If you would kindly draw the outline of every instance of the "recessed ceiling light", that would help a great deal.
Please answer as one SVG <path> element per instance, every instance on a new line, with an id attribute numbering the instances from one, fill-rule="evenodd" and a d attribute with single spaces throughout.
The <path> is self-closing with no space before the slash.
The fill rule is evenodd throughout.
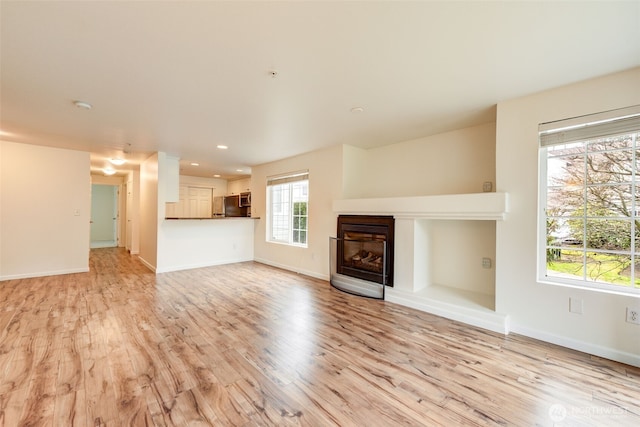
<path id="1" fill-rule="evenodd" d="M 243 170 L 241 169 L 236 169 L 236 172 L 243 172 Z"/>
<path id="2" fill-rule="evenodd" d="M 199 166 L 199 163 L 195 162 L 190 163 L 191 166 Z"/>
<path id="3" fill-rule="evenodd" d="M 218 150 L 219 149 L 223 149 L 222 150 L 228 149 L 228 146 L 224 145 L 217 145 Z"/>
<path id="4" fill-rule="evenodd" d="M 113 158 L 109 159 L 109 162 L 115 165 L 120 166 L 127 162 L 125 161 L 127 160 L 120 158 Z"/>
<path id="5" fill-rule="evenodd" d="M 105 175 L 114 175 L 116 172 L 116 170 L 112 168 L 104 168 L 103 171 Z"/>
<path id="6" fill-rule="evenodd" d="M 213 177 L 218 178 L 222 175 L 216 174 L 214 174 Z"/>
<path id="7" fill-rule="evenodd" d="M 362 113 L 364 110 L 364 108 L 362 107 L 354 107 L 349 110 L 353 113 Z"/>
<path id="8" fill-rule="evenodd" d="M 92 109 L 92 105 L 89 103 L 84 101 L 76 100 L 75 102 L 74 100 L 74 105 L 79 108 L 88 110 Z"/>

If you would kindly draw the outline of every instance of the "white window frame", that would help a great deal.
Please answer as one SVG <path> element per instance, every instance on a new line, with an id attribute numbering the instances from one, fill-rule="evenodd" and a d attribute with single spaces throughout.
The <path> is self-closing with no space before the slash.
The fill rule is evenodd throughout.
<path id="1" fill-rule="evenodd" d="M 267 242 L 283 244 L 299 247 L 308 247 L 309 241 L 309 173 L 305 170 L 282 175 L 267 177 L 267 216 L 266 239 Z M 293 187 L 296 183 L 306 183 L 306 189 L 305 200 L 307 209 L 306 216 L 306 230 L 302 230 L 306 233 L 306 239 L 304 243 L 294 242 L 294 204 L 297 200 L 294 200 Z M 276 208 L 273 192 L 278 189 L 282 190 L 286 188 L 287 194 L 286 201 Z M 280 228 L 286 232 L 278 235 L 274 232 L 274 221 L 279 219 L 281 220 L 283 226 Z M 286 211 L 286 215 L 282 215 L 283 204 Z M 280 214 L 276 214 L 277 209 Z"/>
<path id="2" fill-rule="evenodd" d="M 631 282 L 630 286 L 612 284 L 589 279 L 586 273 L 587 253 L 599 252 L 586 246 L 586 238 L 581 246 L 571 248 L 583 252 L 584 277 L 553 275 L 547 274 L 547 249 L 568 249 L 561 244 L 551 245 L 547 244 L 547 201 L 548 177 L 547 162 L 549 147 L 568 144 L 588 142 L 601 138 L 630 134 L 635 134 L 632 150 L 634 154 L 633 175 L 631 182 L 633 205 L 630 210 L 632 215 L 629 219 L 630 224 L 631 242 L 629 251 L 602 251 L 609 253 L 617 253 L 630 256 L 631 267 L 640 262 L 640 244 L 636 240 L 635 220 L 640 220 L 640 206 L 635 206 L 635 200 L 640 197 L 640 177 L 635 176 L 640 174 L 640 155 L 640 106 L 632 107 L 564 120 L 540 124 L 539 129 L 539 174 L 537 280 L 542 283 L 597 290 L 640 297 L 640 288 L 635 283 L 635 268 L 631 268 Z M 588 219 L 610 219 L 603 217 L 588 217 L 586 210 L 582 216 L 573 216 L 577 218 Z M 585 194 L 590 184 L 585 181 L 583 187 Z M 588 154 L 585 149 L 585 159 Z"/>

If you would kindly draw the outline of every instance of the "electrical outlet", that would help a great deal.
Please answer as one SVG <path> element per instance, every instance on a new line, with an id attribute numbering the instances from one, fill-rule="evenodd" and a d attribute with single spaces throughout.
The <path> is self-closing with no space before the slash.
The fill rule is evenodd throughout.
<path id="1" fill-rule="evenodd" d="M 492 190 L 492 182 L 484 182 L 483 185 L 483 192 L 491 192 Z"/>
<path id="2" fill-rule="evenodd" d="M 640 325 L 640 309 L 638 309 L 627 307 L 626 316 L 626 322 Z"/>
<path id="3" fill-rule="evenodd" d="M 482 267 L 485 269 L 490 269 L 491 267 L 491 259 L 489 258 L 482 258 Z"/>

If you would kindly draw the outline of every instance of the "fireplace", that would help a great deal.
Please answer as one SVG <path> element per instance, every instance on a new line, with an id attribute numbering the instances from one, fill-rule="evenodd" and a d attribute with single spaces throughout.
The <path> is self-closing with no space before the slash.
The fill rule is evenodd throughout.
<path id="1" fill-rule="evenodd" d="M 363 294 L 358 288 L 371 289 L 364 292 L 365 296 L 384 297 L 384 285 L 393 286 L 393 267 L 394 217 L 387 216 L 339 215 L 337 225 L 337 235 L 334 252 L 331 256 L 335 266 L 332 270 L 331 284 L 350 293 Z M 354 286 L 345 286 L 345 283 L 358 284 Z"/>

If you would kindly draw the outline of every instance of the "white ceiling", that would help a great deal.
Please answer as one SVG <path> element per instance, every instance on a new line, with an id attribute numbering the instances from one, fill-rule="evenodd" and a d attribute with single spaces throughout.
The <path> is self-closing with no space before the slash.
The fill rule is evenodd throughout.
<path id="1" fill-rule="evenodd" d="M 135 163 L 155 150 L 181 157 L 182 174 L 207 176 L 219 173 L 226 177 L 251 172 L 249 167 L 336 144 L 375 147 L 495 120 L 496 102 L 640 65 L 640 1 L 622 2 L 481 2 L 298 2 L 131 1 L 43 2 L 1 0 L 1 104 L 0 129 L 5 140 L 91 151 L 93 168 L 102 168 L 106 157 L 123 155 Z M 80 110 L 73 105 L 74 99 L 92 103 L 92 110 Z M 217 150 L 216 144 L 229 145 L 228 151 Z M 352 107 L 362 107 L 364 112 L 352 113 Z"/>

